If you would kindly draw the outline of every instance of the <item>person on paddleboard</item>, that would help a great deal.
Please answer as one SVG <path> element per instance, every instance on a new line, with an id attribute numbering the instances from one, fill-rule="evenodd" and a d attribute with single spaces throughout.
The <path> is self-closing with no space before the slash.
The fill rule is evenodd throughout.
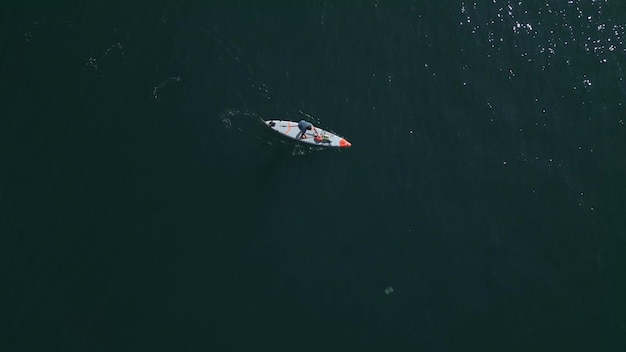
<path id="1" fill-rule="evenodd" d="M 298 126 L 301 132 L 300 138 L 303 139 L 307 138 L 306 136 L 306 132 L 312 130 L 314 130 L 316 138 L 319 137 L 317 131 L 312 124 L 304 120 L 301 120 L 298 124 Z"/>

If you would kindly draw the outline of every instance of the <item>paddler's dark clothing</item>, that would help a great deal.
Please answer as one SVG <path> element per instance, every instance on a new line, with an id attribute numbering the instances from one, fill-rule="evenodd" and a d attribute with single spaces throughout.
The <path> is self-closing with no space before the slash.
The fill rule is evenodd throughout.
<path id="1" fill-rule="evenodd" d="M 313 127 L 314 126 L 310 123 L 304 120 L 301 120 L 298 124 L 298 126 L 301 132 L 300 138 L 304 138 L 306 131 L 312 129 Z"/>

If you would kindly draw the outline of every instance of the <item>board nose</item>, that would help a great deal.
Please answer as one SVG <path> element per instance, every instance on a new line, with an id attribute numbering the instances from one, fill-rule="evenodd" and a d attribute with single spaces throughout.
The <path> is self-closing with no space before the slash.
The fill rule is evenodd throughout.
<path id="1" fill-rule="evenodd" d="M 347 141 L 348 140 L 342 138 L 339 142 L 339 146 L 342 148 L 346 148 L 351 147 L 351 143 Z"/>

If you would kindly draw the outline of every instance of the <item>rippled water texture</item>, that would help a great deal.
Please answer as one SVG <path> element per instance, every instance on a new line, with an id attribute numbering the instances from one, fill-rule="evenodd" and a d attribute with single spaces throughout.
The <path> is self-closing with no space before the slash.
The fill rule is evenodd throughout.
<path id="1" fill-rule="evenodd" d="M 626 131 L 624 126 L 626 2 L 620 1 L 384 1 L 270 3 L 228 2 L 24 3 L 10 0 L 0 3 L 0 351 L 227 351 L 232 350 L 397 351 L 626 351 L 626 220 Z M 348 150 L 315 149 L 281 137 L 262 123 L 270 119 L 306 121 L 343 136 L 353 144 Z"/>

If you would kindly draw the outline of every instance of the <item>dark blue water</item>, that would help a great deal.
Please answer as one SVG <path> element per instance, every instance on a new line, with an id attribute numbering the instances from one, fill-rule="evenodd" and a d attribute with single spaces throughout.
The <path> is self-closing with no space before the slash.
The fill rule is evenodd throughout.
<path id="1" fill-rule="evenodd" d="M 573 351 L 622 351 L 626 349 L 626 211 L 624 99 L 626 6 L 617 1 L 483 2 L 441 1 L 271 4 L 182 2 L 54 4 L 9 2 L 0 8 L 0 351 L 215 351 L 273 349 L 284 350 Z M 307 120 L 345 136 L 354 146 L 348 150 L 313 150 L 280 138 L 260 122 L 266 119 Z"/>

